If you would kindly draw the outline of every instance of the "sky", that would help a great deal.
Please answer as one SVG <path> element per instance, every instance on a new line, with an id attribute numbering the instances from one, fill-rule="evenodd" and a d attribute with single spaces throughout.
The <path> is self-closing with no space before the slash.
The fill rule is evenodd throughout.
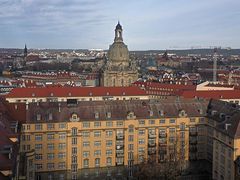
<path id="1" fill-rule="evenodd" d="M 128 46 L 129 50 L 183 49 L 194 47 L 203 47 L 218 46 L 236 48 L 240 48 L 240 0 L 0 0 L 0 48 L 23 48 L 26 42 L 28 48 L 50 48 L 61 49 L 65 48 L 72 49 L 108 49 L 109 45 L 113 42 L 115 25 L 116 26 L 118 19 L 123 27 L 123 35 L 124 41 Z"/>

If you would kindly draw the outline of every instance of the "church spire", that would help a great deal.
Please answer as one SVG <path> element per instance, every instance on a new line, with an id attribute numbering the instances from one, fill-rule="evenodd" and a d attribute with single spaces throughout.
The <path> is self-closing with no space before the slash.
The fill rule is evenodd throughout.
<path id="1" fill-rule="evenodd" d="M 25 43 L 24 53 L 24 57 L 27 57 L 27 47 Z"/>
<path id="2" fill-rule="evenodd" d="M 121 27 L 119 20 L 117 26 L 116 24 L 115 33 L 115 37 L 114 42 L 123 42 L 122 33 L 122 25 Z"/>

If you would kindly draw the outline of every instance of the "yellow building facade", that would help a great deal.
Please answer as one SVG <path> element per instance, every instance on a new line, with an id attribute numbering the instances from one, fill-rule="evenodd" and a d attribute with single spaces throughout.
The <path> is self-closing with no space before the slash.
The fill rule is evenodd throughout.
<path id="1" fill-rule="evenodd" d="M 58 102 L 49 104 L 44 103 L 40 104 L 33 103 L 29 105 L 27 112 L 28 121 L 22 127 L 21 151 L 24 152 L 35 149 L 35 157 L 36 177 L 42 177 L 50 179 L 76 179 L 83 176 L 87 178 L 93 174 L 97 177 L 102 173 L 102 169 L 105 169 L 107 174 L 113 173 L 112 168 L 117 166 L 122 167 L 130 167 L 140 163 L 152 156 L 156 157 L 156 162 L 160 163 L 170 159 L 176 159 L 176 155 L 184 162 L 183 167 L 187 168 L 189 160 L 204 159 L 206 154 L 203 148 L 196 152 L 197 146 L 201 146 L 205 141 L 197 141 L 197 136 L 201 135 L 202 131 L 199 131 L 199 124 L 204 124 L 206 121 L 202 113 L 206 102 L 202 102 L 201 107 L 189 109 L 193 101 L 179 102 L 172 103 L 173 100 L 162 100 L 162 103 L 145 101 L 123 101 L 118 105 L 113 102 L 84 103 L 71 107 L 63 103 L 59 106 Z M 115 174 L 121 175 L 125 172 L 119 172 Z M 61 119 L 55 119 L 56 116 Z"/>

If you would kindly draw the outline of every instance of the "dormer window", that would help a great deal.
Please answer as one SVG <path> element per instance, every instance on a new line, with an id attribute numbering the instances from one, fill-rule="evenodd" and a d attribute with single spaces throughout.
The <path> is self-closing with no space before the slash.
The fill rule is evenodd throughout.
<path id="1" fill-rule="evenodd" d="M 186 113 L 185 110 L 180 110 L 179 112 L 179 116 L 182 117 L 186 117 Z"/>
<path id="2" fill-rule="evenodd" d="M 134 113 L 135 112 L 130 111 L 129 113 L 128 111 L 127 119 L 135 119 L 136 117 Z"/>
<path id="3" fill-rule="evenodd" d="M 71 91 L 70 93 L 69 91 L 68 96 L 72 96 Z"/>
<path id="4" fill-rule="evenodd" d="M 151 109 L 149 112 L 149 116 L 152 117 L 153 115 L 153 111 Z"/>
<path id="5" fill-rule="evenodd" d="M 199 109 L 198 111 L 200 115 L 201 114 L 202 116 L 203 112 L 203 109 Z"/>
<path id="6" fill-rule="evenodd" d="M 111 112 L 110 112 L 105 113 L 107 114 L 107 118 L 111 118 Z"/>
<path id="7" fill-rule="evenodd" d="M 95 114 L 95 119 L 98 119 L 99 117 L 99 112 L 95 112 L 94 116 Z"/>
<path id="8" fill-rule="evenodd" d="M 37 121 L 40 121 L 41 119 L 41 114 L 37 114 L 36 119 L 37 117 Z"/>
<path id="9" fill-rule="evenodd" d="M 162 110 L 160 110 L 159 113 L 160 116 L 164 116 L 164 111 Z"/>
<path id="10" fill-rule="evenodd" d="M 35 97 L 35 93 L 32 93 L 32 97 Z"/>
<path id="11" fill-rule="evenodd" d="M 79 118 L 77 114 L 75 113 L 74 112 L 71 116 L 70 121 L 77 122 L 75 121 L 79 121 Z"/>
<path id="12" fill-rule="evenodd" d="M 52 93 L 50 93 L 50 96 L 53 97 L 55 95 Z"/>
<path id="13" fill-rule="evenodd" d="M 53 116 L 52 113 L 49 113 L 48 116 L 48 120 L 51 120 L 49 121 L 53 120 Z"/>

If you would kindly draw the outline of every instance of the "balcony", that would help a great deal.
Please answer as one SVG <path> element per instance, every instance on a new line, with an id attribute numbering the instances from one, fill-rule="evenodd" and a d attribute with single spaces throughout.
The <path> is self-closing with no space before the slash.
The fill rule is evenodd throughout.
<path id="1" fill-rule="evenodd" d="M 159 138 L 166 138 L 167 136 L 167 134 L 165 133 L 160 133 L 159 136 Z"/>
<path id="2" fill-rule="evenodd" d="M 116 153 L 116 157 L 124 157 L 124 153 Z"/>
<path id="3" fill-rule="evenodd" d="M 197 136 L 198 135 L 197 131 L 189 131 L 189 135 L 192 136 Z"/>
<path id="4" fill-rule="evenodd" d="M 116 150 L 116 153 L 124 153 L 124 150 L 122 149 L 120 150 Z"/>
<path id="5" fill-rule="evenodd" d="M 149 136 L 147 137 L 151 139 L 156 138 L 156 134 L 153 134 L 149 133 L 148 135 Z"/>
<path id="6" fill-rule="evenodd" d="M 116 150 L 123 150 L 124 149 L 124 145 L 116 145 Z"/>
<path id="7" fill-rule="evenodd" d="M 151 147 L 156 147 L 156 143 L 154 142 L 148 142 L 148 146 Z"/>
<path id="8" fill-rule="evenodd" d="M 116 145 L 120 145 L 123 146 L 124 145 L 124 141 L 122 140 L 117 140 L 116 143 Z"/>
<path id="9" fill-rule="evenodd" d="M 123 140 L 124 139 L 124 135 L 123 134 L 119 134 L 116 136 L 116 140 Z"/>
<path id="10" fill-rule="evenodd" d="M 148 155 L 152 155 L 156 154 L 156 150 L 155 149 L 153 150 L 148 150 Z"/>

